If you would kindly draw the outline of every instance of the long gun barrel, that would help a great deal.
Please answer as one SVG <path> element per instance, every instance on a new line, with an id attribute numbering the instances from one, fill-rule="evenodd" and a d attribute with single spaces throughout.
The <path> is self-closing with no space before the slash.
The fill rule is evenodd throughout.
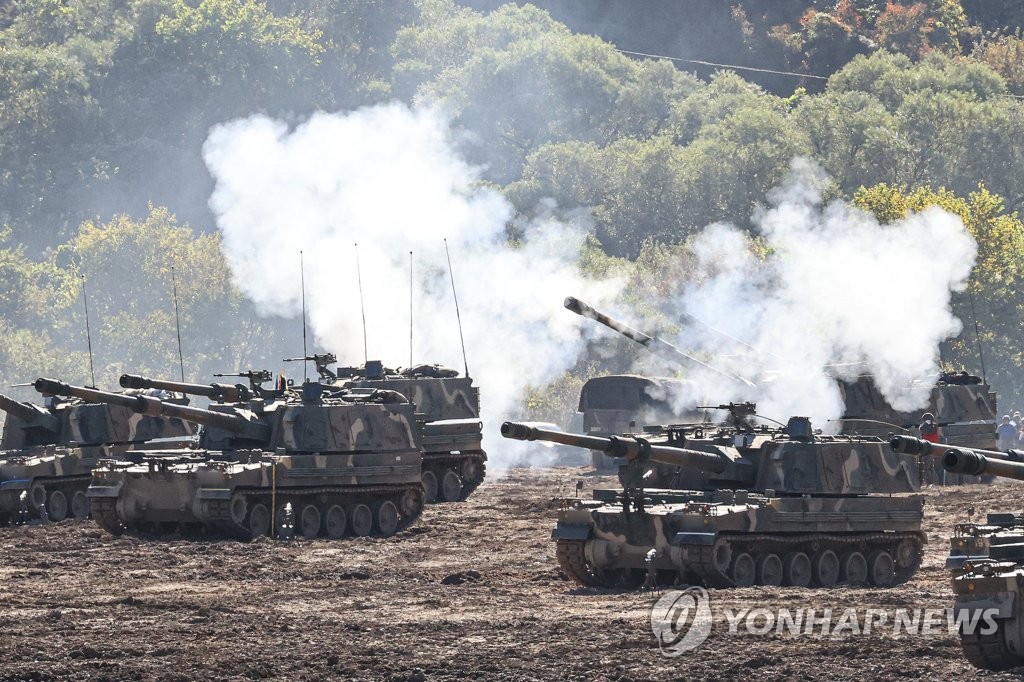
<path id="1" fill-rule="evenodd" d="M 252 399 L 252 392 L 246 386 L 214 383 L 208 385 L 152 379 L 138 375 L 124 374 L 119 379 L 120 386 L 127 389 L 162 389 L 192 395 L 203 396 L 212 399 L 227 402 L 244 402 Z"/>
<path id="2" fill-rule="evenodd" d="M 1024 480 L 1024 462 L 1005 459 L 996 459 L 974 450 L 956 449 L 949 449 L 943 454 L 942 465 L 948 472 L 971 475 L 981 475 L 986 474 L 1020 480 Z"/>
<path id="3" fill-rule="evenodd" d="M 164 402 L 156 398 L 141 395 L 131 396 L 71 385 L 51 379 L 38 378 L 33 385 L 39 393 L 76 397 L 87 402 L 101 403 L 120 406 L 144 415 L 178 418 L 191 422 L 226 430 L 245 438 L 256 440 L 270 440 L 270 427 L 264 423 L 251 421 L 238 414 L 230 414 Z"/>
<path id="4" fill-rule="evenodd" d="M 583 435 L 545 429 L 522 423 L 506 422 L 501 425 L 501 436 L 512 439 L 528 441 L 539 440 L 600 451 L 611 457 L 623 457 L 629 460 L 649 460 L 671 466 L 683 466 L 694 467 L 715 473 L 721 473 L 730 465 L 730 459 L 716 454 L 660 445 L 653 445 L 642 439 L 630 437 L 613 436 L 609 438 Z"/>
<path id="5" fill-rule="evenodd" d="M 54 415 L 33 405 L 15 400 L 3 394 L 0 394 L 0 409 L 7 412 L 26 424 L 32 424 L 40 426 L 51 431 L 59 431 L 59 421 Z"/>
<path id="6" fill-rule="evenodd" d="M 716 368 L 682 351 L 670 343 L 637 330 L 598 311 L 584 302 L 571 296 L 564 299 L 564 307 L 580 316 L 592 319 L 604 325 L 643 346 L 653 353 L 670 361 L 681 364 L 695 364 L 704 369 L 749 387 L 755 387 L 754 383 L 748 380 Z"/>
<path id="7" fill-rule="evenodd" d="M 1009 456 L 1005 453 L 992 451 L 973 449 L 938 443 L 933 443 L 924 439 L 902 435 L 895 435 L 890 440 L 890 446 L 893 451 L 900 454 L 942 457 L 951 450 L 961 452 L 968 451 L 973 452 L 992 460 L 1008 460 Z"/>

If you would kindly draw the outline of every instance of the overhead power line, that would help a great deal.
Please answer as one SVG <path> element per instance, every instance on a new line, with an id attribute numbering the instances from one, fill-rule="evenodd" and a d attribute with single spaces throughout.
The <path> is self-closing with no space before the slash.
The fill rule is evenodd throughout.
<path id="1" fill-rule="evenodd" d="M 628 55 L 639 56 L 707 66 L 726 68 L 741 71 L 749 71 L 779 75 L 783 75 L 822 80 L 828 80 L 828 78 L 823 76 L 760 68 L 726 64 L 716 63 L 707 61 L 679 58 L 618 49 L 619 52 Z"/>
<path id="2" fill-rule="evenodd" d="M 623 54 L 658 59 L 663 59 L 678 62 L 730 69 L 740 71 L 748 71 L 821 80 L 828 80 L 828 77 L 802 73 L 761 68 L 718 63 L 700 60 L 687 59 L 625 50 L 616 48 L 617 51 Z M 1018 95 L 1010 93 L 994 93 L 992 97 L 1001 97 L 1015 99 L 1024 99 L 1024 95 Z"/>

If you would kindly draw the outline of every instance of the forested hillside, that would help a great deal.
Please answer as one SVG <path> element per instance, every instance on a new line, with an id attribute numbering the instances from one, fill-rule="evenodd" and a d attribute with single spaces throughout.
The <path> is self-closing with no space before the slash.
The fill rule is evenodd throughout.
<path id="1" fill-rule="evenodd" d="M 482 169 L 481 183 L 500 191 L 521 215 L 586 209 L 592 228 L 581 270 L 618 273 L 629 281 L 626 299 L 647 315 L 660 304 L 657 282 L 669 269 L 682 278 L 695 235 L 707 225 L 725 221 L 749 230 L 771 190 L 785 180 L 795 158 L 813 159 L 829 176 L 826 196 L 853 202 L 887 223 L 936 203 L 961 217 L 979 245 L 978 263 L 965 291 L 954 294 L 953 310 L 967 325 L 960 337 L 942 345 L 945 366 L 981 373 L 973 321 L 978 320 L 988 377 L 1009 404 L 1023 401 L 1024 227 L 1018 213 L 1024 209 L 1024 6 L 1012 0 L 933 0 L 900 3 L 871 0 L 577 2 L 541 0 L 533 4 L 436 0 L 15 0 L 0 10 L 0 376 L 6 384 L 45 375 L 88 381 L 83 283 L 87 289 L 98 384 L 110 385 L 124 369 L 167 375 L 178 373 L 172 289 L 179 290 L 187 378 L 209 380 L 211 372 L 267 366 L 301 349 L 302 329 L 294 320 L 260 314 L 232 278 L 209 201 L 215 185 L 202 153 L 212 126 L 258 113 L 298 126 L 316 111 L 337 112 L 388 102 L 438 102 L 460 131 L 460 153 Z M 614 358 L 584 358 L 554 391 L 569 393 L 588 372 L 628 369 L 633 350 Z M 850 271 L 850 287 L 879 273 Z M 532 399 L 540 412 L 553 404 L 540 390 Z M 906 305 L 895 290 L 889 306 Z M 521 236 L 510 221 L 508 239 Z"/>

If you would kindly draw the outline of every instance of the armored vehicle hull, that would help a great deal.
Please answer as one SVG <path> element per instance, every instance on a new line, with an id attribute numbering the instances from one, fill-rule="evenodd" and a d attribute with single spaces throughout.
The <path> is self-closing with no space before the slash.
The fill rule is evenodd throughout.
<path id="1" fill-rule="evenodd" d="M 280 455 L 259 451 L 236 451 L 236 461 L 213 461 L 224 453 L 194 452 L 196 461 L 172 463 L 173 453 L 159 453 L 158 458 L 140 465 L 107 464 L 96 469 L 87 493 L 96 522 L 113 535 L 128 531 L 154 532 L 203 529 L 245 539 L 271 534 L 288 535 L 294 532 L 307 538 L 322 537 L 335 539 L 347 536 L 391 535 L 415 520 L 423 507 L 423 494 L 419 479 L 421 460 L 419 449 L 393 452 L 384 465 L 379 454 L 321 455 Z"/>
<path id="2" fill-rule="evenodd" d="M 560 513 L 552 537 L 557 543 L 558 564 L 569 577 L 582 585 L 612 587 L 621 583 L 641 580 L 651 571 L 663 571 L 659 582 L 698 582 L 710 587 L 770 585 L 831 587 L 839 583 L 888 587 L 908 580 L 919 568 L 925 536 L 921 530 L 924 502 L 922 496 L 892 497 L 882 509 L 876 497 L 824 498 L 771 497 L 743 492 L 646 491 L 651 501 L 641 512 L 625 510 L 618 503 L 583 502 Z"/>

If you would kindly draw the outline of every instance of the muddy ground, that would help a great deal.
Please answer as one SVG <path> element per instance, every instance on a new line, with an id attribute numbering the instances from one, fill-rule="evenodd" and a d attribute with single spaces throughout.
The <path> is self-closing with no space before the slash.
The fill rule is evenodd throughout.
<path id="1" fill-rule="evenodd" d="M 838 637 L 729 634 L 724 609 L 779 608 L 945 608 L 952 600 L 943 564 L 950 527 L 972 503 L 979 512 L 1022 509 L 1023 483 L 929 489 L 926 526 L 930 541 L 922 569 L 910 583 L 890 590 L 757 588 L 709 591 L 715 620 L 710 637 L 698 649 L 675 659 L 663 657 L 650 630 L 649 611 L 658 595 L 634 592 L 609 593 L 575 587 L 559 573 L 549 535 L 556 509 L 550 499 L 573 494 L 578 480 L 586 490 L 611 484 L 581 469 L 515 470 L 503 480 L 483 485 L 466 504 L 430 506 L 419 523 L 390 539 L 240 542 L 111 537 L 87 521 L 0 529 L 0 679 L 298 679 L 438 680 L 443 679 L 537 679 L 804 678 L 952 678 L 977 674 L 963 658 L 954 635 L 908 636 L 883 628 L 868 635 Z"/>

